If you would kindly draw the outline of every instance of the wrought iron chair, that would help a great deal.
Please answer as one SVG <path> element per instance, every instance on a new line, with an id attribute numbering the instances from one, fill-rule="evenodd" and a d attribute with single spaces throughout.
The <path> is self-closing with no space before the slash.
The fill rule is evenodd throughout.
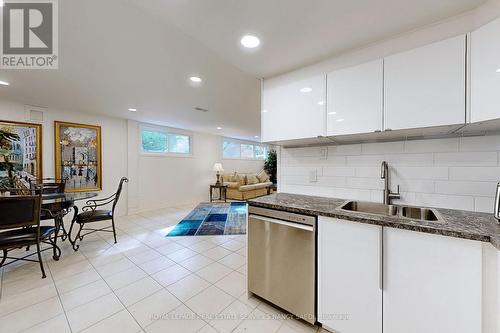
<path id="1" fill-rule="evenodd" d="M 82 207 L 82 212 L 78 214 L 78 209 L 75 207 L 75 215 L 73 219 L 69 233 L 71 235 L 73 227 L 76 223 L 79 226 L 77 234 L 74 240 L 70 240 L 73 246 L 74 251 L 78 251 L 79 245 L 75 245 L 77 241 L 82 241 L 85 236 L 99 231 L 108 232 L 113 232 L 114 242 L 117 243 L 116 234 L 115 222 L 114 218 L 115 214 L 115 209 L 121 194 L 124 182 L 128 182 L 127 177 L 122 177 L 121 179 L 116 193 L 104 199 L 94 199 L 86 201 L 86 206 Z M 85 224 L 102 222 L 104 221 L 111 221 L 111 225 L 100 229 L 90 228 L 85 228 Z M 97 209 L 100 207 L 106 206 L 111 204 L 111 210 L 101 209 Z M 82 231 L 89 231 L 83 234 Z"/>
<path id="2" fill-rule="evenodd" d="M 40 180 L 30 180 L 30 187 L 33 189 L 41 189 L 43 195 L 55 195 L 65 193 L 66 179 L 44 178 Z M 50 220 L 54 220 L 58 228 L 62 228 L 63 232 L 61 236 L 61 240 L 63 241 L 69 236 L 64 225 L 63 218 L 69 211 L 64 209 L 59 209 L 55 211 L 51 211 L 46 209 L 42 209 L 41 216 L 41 221 Z"/>
<path id="3" fill-rule="evenodd" d="M 42 192 L 42 194 L 46 195 L 49 194 L 55 194 L 64 193 L 65 191 L 66 181 L 65 179 L 47 178 L 43 178 L 43 179 L 39 181 L 35 181 L 31 180 L 30 181 L 31 188 L 41 188 Z"/>
<path id="4" fill-rule="evenodd" d="M 41 256 L 41 252 L 51 249 L 48 248 L 41 250 L 41 243 L 43 243 L 51 245 L 55 255 L 57 250 L 60 256 L 60 250 L 50 236 L 55 233 L 56 229 L 54 226 L 40 226 L 40 221 L 41 205 L 42 199 L 40 190 L 18 189 L 9 189 L 4 192 L 10 194 L 0 196 L 0 236 L 0 249 L 4 253 L 0 262 L 0 267 L 7 265 L 20 260 L 35 262 L 39 262 L 42 273 L 42 278 L 46 277 Z M 29 254 L 23 257 L 9 257 L 8 252 L 19 248 L 28 247 L 32 245 L 36 245 L 37 251 Z M 38 260 L 28 259 L 30 256 L 38 254 Z M 6 264 L 5 263 L 6 259 L 13 259 Z"/>

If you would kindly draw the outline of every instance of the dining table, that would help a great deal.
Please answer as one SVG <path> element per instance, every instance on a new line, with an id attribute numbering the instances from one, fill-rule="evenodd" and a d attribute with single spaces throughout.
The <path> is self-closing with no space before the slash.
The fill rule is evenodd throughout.
<path id="1" fill-rule="evenodd" d="M 70 232 L 67 232 L 63 222 L 64 217 L 72 210 L 74 211 L 74 219 L 78 213 L 78 207 L 76 206 L 76 202 L 90 199 L 97 196 L 98 194 L 94 192 L 73 192 L 69 193 L 58 193 L 42 194 L 42 220 L 54 220 L 56 230 L 54 240 L 55 244 L 53 252 L 53 260 L 59 260 L 62 251 L 57 246 L 57 239 L 60 237 L 62 241 L 69 240 L 72 245 L 74 242 L 71 238 Z M 59 236 L 61 230 L 64 232 Z"/>

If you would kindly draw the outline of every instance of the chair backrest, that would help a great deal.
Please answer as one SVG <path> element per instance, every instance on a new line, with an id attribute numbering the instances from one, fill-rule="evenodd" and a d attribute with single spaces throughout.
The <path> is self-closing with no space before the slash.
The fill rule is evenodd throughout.
<path id="1" fill-rule="evenodd" d="M 114 214 L 114 212 L 115 208 L 117 204 L 121 194 L 123 186 L 123 183 L 126 182 L 128 183 L 128 178 L 124 177 L 122 177 L 119 183 L 119 184 L 116 194 L 115 192 L 115 197 L 114 199 L 112 209 Z"/>
<path id="2" fill-rule="evenodd" d="M 16 195 L 0 196 L 0 211 L 2 212 L 0 215 L 0 229 L 8 229 L 31 226 L 40 226 L 40 216 L 42 199 L 41 198 L 41 191 L 34 191 L 23 189 L 9 189 L 8 193 L 13 194 L 22 193 L 23 195 Z M 31 195 L 24 195 L 28 192 L 32 192 Z"/>
<path id="3" fill-rule="evenodd" d="M 55 194 L 64 193 L 65 191 L 65 187 L 66 181 L 65 179 L 45 178 L 40 181 L 34 182 L 29 181 L 32 188 L 38 188 L 42 190 L 42 194 Z"/>

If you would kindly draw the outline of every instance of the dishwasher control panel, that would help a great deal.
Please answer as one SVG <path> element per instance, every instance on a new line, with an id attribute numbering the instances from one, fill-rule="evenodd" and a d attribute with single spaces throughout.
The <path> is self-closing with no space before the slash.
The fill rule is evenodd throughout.
<path id="1" fill-rule="evenodd" d="M 277 210 L 271 209 L 252 206 L 249 206 L 249 214 L 253 214 L 282 220 L 292 222 L 304 224 L 312 226 L 316 226 L 317 217 L 299 214 Z"/>

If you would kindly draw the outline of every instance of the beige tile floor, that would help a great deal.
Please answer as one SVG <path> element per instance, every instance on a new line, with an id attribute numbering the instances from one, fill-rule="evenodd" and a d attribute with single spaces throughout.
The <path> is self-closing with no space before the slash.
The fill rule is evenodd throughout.
<path id="1" fill-rule="evenodd" d="M 244 332 L 273 333 L 316 332 L 317 328 L 287 317 L 277 309 L 248 295 L 246 288 L 246 236 L 198 236 L 170 238 L 164 237 L 172 227 L 192 210 L 195 205 L 187 205 L 118 218 L 118 244 L 113 244 L 112 234 L 94 234 L 85 238 L 78 252 L 72 250 L 67 241 L 61 244 L 63 255 L 59 261 L 55 262 L 47 251 L 44 257 L 47 279 L 41 279 L 38 263 L 21 262 L 1 268 L 0 301 L 0 332 L 119 332 L 123 333 L 152 332 Z"/>

